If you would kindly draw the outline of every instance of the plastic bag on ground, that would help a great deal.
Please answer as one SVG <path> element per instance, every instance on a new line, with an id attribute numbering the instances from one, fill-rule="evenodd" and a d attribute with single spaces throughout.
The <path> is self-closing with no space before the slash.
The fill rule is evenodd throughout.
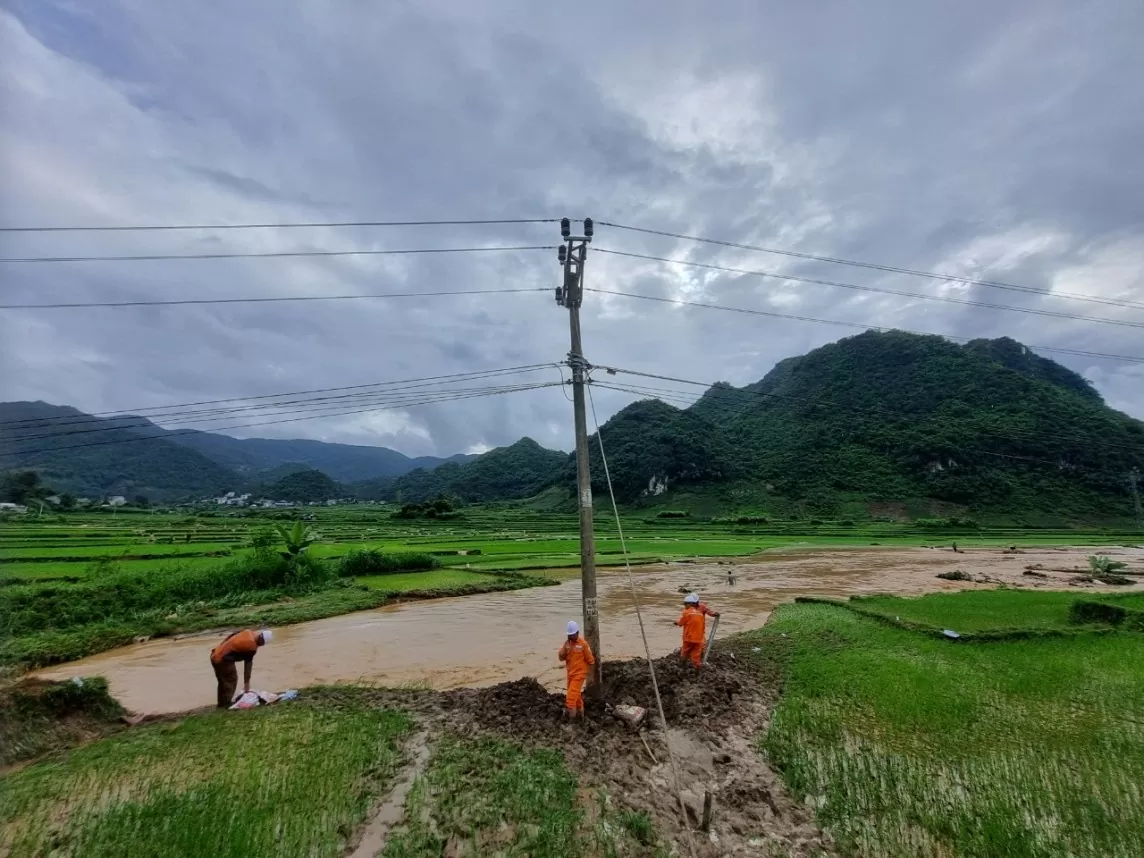
<path id="1" fill-rule="evenodd" d="M 245 692 L 235 703 L 231 705 L 230 709 L 235 710 L 250 709 L 258 706 L 260 703 L 258 692 Z"/>

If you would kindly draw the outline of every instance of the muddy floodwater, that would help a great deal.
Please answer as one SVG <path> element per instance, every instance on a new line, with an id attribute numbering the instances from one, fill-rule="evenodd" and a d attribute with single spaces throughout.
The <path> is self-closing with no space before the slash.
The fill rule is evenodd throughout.
<path id="1" fill-rule="evenodd" d="M 406 603 L 275 629 L 274 640 L 255 658 L 253 688 L 279 691 L 318 683 L 359 682 L 391 686 L 424 685 L 439 689 L 486 685 L 531 675 L 553 690 L 563 687 L 563 670 L 556 657 L 568 618 L 581 619 L 578 578 L 551 587 Z M 800 595 L 839 596 L 880 593 L 907 595 L 1007 583 L 1027 587 L 1067 588 L 1078 577 L 1067 570 L 1087 567 L 1085 557 L 1095 549 L 1023 549 L 1015 555 L 996 549 L 975 549 L 955 554 L 951 549 L 784 550 L 737 561 L 719 560 L 636 567 L 635 587 L 653 655 L 662 655 L 679 647 L 679 631 L 673 624 L 681 606 L 681 591 L 695 590 L 721 614 L 718 636 L 763 626 L 774 606 Z M 125 707 L 140 713 L 171 713 L 211 704 L 216 692 L 208 651 L 222 636 L 214 632 L 175 639 L 159 639 L 114 650 L 36 674 L 50 679 L 103 675 Z M 607 659 L 641 656 L 643 649 L 626 573 L 622 569 L 599 572 L 598 587 L 603 649 Z M 935 574 L 954 569 L 991 579 L 987 585 L 937 580 Z M 1144 551 L 1111 547 L 1107 552 L 1140 567 Z M 1045 570 L 1046 578 L 1023 576 L 1024 567 L 1038 563 Z"/>

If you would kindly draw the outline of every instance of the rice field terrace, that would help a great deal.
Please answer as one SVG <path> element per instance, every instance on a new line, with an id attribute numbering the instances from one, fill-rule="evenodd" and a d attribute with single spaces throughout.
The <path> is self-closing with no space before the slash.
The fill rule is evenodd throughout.
<path id="1" fill-rule="evenodd" d="M 293 515 L 314 516 L 308 524 L 320 538 L 311 553 L 324 559 L 336 559 L 356 550 L 433 553 L 444 564 L 483 572 L 567 568 L 580 563 L 576 516 L 497 506 L 467 508 L 461 518 L 441 521 L 395 521 L 385 506 L 303 507 L 292 513 L 254 511 L 231 517 L 224 513 L 198 514 L 137 510 L 115 513 L 81 513 L 38 519 L 31 515 L 0 518 L 0 580 L 82 578 L 111 563 L 121 570 L 157 571 L 172 566 L 206 566 L 250 551 L 252 536 Z M 1130 529 L 949 528 L 896 522 L 806 521 L 751 523 L 751 516 L 724 519 L 658 518 L 655 513 L 629 513 L 622 519 L 631 559 L 644 562 L 700 557 L 743 556 L 785 546 L 948 545 L 952 539 L 968 547 L 1016 543 L 1046 545 L 1139 543 L 1144 536 Z M 597 553 L 599 565 L 622 564 L 623 558 L 613 519 L 600 513 L 597 520 Z"/>

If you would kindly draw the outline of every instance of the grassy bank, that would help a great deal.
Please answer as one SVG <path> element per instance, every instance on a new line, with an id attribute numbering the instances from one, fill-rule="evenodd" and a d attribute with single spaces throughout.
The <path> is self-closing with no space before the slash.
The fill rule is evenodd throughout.
<path id="1" fill-rule="evenodd" d="M 340 694 L 332 703 L 318 697 L 245 713 L 212 713 L 137 729 L 75 750 L 57 762 L 32 766 L 7 776 L 0 797 L 0 852 L 16 856 L 50 854 L 92 856 L 167 855 L 247 858 L 254 855 L 342 856 L 350 836 L 393 775 L 400 756 L 399 743 L 410 729 L 410 719 L 402 713 L 377 709 L 351 694 Z"/>
<path id="2" fill-rule="evenodd" d="M 111 732 L 119 727 L 124 710 L 110 695 L 106 681 L 98 676 L 81 682 L 54 683 L 29 680 L 0 688 L 0 767 L 39 756 Z"/>
<path id="3" fill-rule="evenodd" d="M 1144 634 L 1115 633 L 970 644 L 945 641 L 897 627 L 840 606 L 806 603 L 780 607 L 764 629 L 748 636 L 763 669 L 780 671 L 785 689 L 762 747 L 795 793 L 815 803 L 820 820 L 833 831 L 845 854 L 861 856 L 937 856 L 1044 858 L 1131 856 L 1144 854 L 1144 728 Z M 862 600 L 859 606 L 926 623 L 971 629 L 1035 627 L 1065 628 L 1068 595 L 980 592 L 919 598 Z"/>

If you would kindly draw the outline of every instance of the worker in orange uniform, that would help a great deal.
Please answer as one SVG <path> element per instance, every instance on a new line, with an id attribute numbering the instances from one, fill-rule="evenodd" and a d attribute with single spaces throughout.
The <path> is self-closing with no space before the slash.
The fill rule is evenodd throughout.
<path id="1" fill-rule="evenodd" d="M 220 709 L 229 707 L 233 701 L 237 685 L 237 661 L 244 661 L 244 693 L 250 691 L 253 658 L 260 647 L 270 642 L 273 636 L 270 630 L 255 632 L 249 629 L 233 632 L 211 651 L 210 659 L 217 681 L 217 705 Z"/>
<path id="2" fill-rule="evenodd" d="M 684 611 L 675 624 L 682 627 L 682 637 L 681 658 L 685 661 L 689 661 L 697 668 L 701 668 L 706 636 L 705 628 L 706 616 L 718 617 L 719 613 L 700 602 L 697 593 L 691 593 L 684 597 Z"/>
<path id="3" fill-rule="evenodd" d="M 583 689 L 589 677 L 591 668 L 595 663 L 595 657 L 588 642 L 579 634 L 580 629 L 576 622 L 569 620 L 566 629 L 567 637 L 558 653 L 558 657 L 566 666 L 567 679 L 566 692 L 566 716 L 572 719 L 582 718 L 584 714 Z"/>

